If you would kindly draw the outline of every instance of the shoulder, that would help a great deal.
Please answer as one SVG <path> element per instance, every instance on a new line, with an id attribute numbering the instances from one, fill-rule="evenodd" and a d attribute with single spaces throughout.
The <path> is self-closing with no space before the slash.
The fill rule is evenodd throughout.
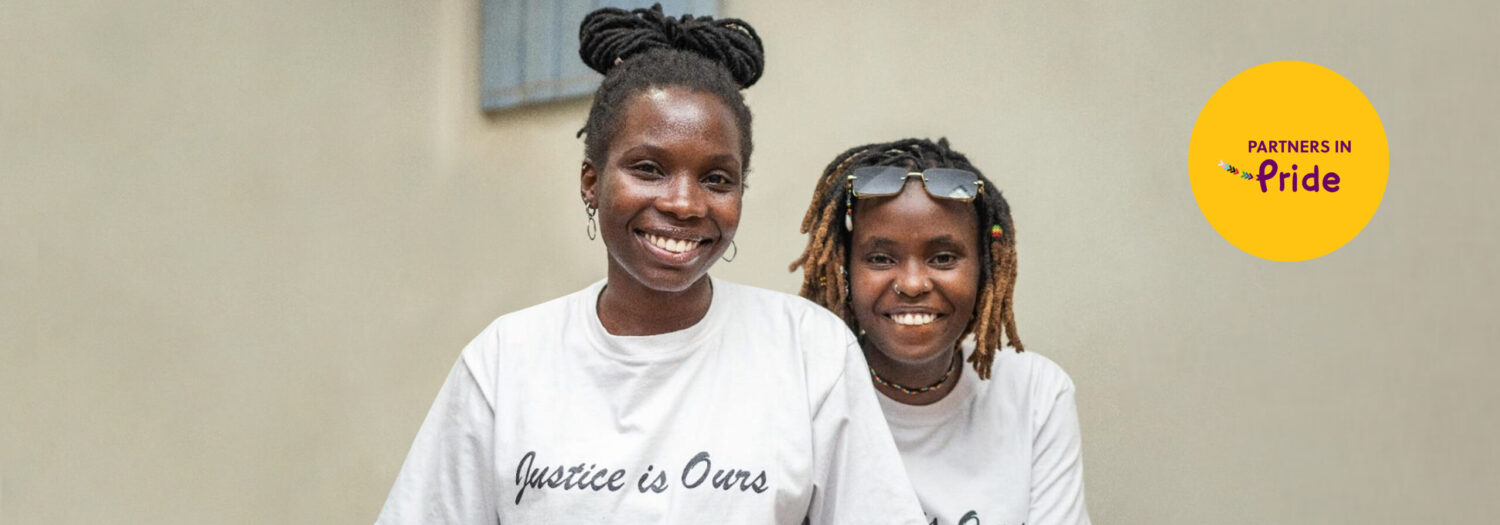
<path id="1" fill-rule="evenodd" d="M 533 328 L 540 324 L 554 323 L 566 319 L 570 313 L 570 307 L 595 286 L 591 286 L 583 290 L 572 293 L 532 306 L 502 315 L 494 320 L 480 334 L 490 333 L 501 334 L 510 331 L 525 331 Z"/>
<path id="2" fill-rule="evenodd" d="M 539 340 L 546 338 L 559 338 L 569 331 L 569 325 L 586 322 L 586 318 L 578 315 L 577 301 L 585 300 L 591 290 L 597 295 L 598 283 L 582 290 L 500 316 L 486 326 L 463 349 L 461 358 L 477 376 L 484 376 L 489 370 L 494 370 L 502 357 L 501 349 L 520 349 L 538 347 Z"/>
<path id="3" fill-rule="evenodd" d="M 1012 347 L 997 349 L 994 363 L 992 368 L 994 379 L 1021 384 L 1031 385 L 1033 389 L 1055 390 L 1064 388 L 1070 389 L 1074 386 L 1071 378 L 1062 367 L 1048 357 L 1031 350 L 1016 352 Z"/>
<path id="4" fill-rule="evenodd" d="M 762 310 L 790 313 L 800 315 L 815 315 L 826 314 L 836 319 L 832 314 L 818 305 L 804 298 L 790 294 L 732 282 L 715 278 L 713 282 L 715 286 L 720 288 L 728 299 L 751 305 L 763 306 Z"/>
<path id="5" fill-rule="evenodd" d="M 794 295 L 715 279 L 714 284 L 723 288 L 725 298 L 733 303 L 734 315 L 760 324 L 784 325 L 799 337 L 812 336 L 839 336 L 847 331 L 847 325 L 830 311 L 804 298 Z"/>
<path id="6" fill-rule="evenodd" d="M 487 325 L 469 344 L 464 353 L 494 351 L 506 338 L 525 337 L 529 334 L 537 332 L 566 318 L 571 295 L 569 295 L 500 316 Z"/>
<path id="7" fill-rule="evenodd" d="M 1050 412 L 1051 407 L 1060 401 L 1073 396 L 1075 385 L 1068 373 L 1053 360 L 1032 350 L 1017 353 L 1014 349 L 1008 347 L 997 350 L 993 367 L 992 388 L 1006 391 L 1010 394 L 1025 400 L 1035 412 L 1042 413 Z"/>
<path id="8" fill-rule="evenodd" d="M 1034 351 L 1016 352 L 1012 349 L 1006 348 L 1003 352 L 1018 357 L 1023 364 L 1023 369 L 1029 373 L 1034 390 L 1054 391 L 1063 390 L 1073 390 L 1074 384 L 1069 374 L 1057 363 L 1044 355 Z"/>
<path id="9" fill-rule="evenodd" d="M 747 339 L 769 343 L 776 348 L 762 348 L 760 352 L 789 352 L 782 354 L 802 368 L 808 384 L 816 391 L 828 389 L 842 377 L 853 356 L 863 360 L 856 340 L 843 320 L 823 307 L 804 298 L 789 294 L 717 280 L 714 285 L 723 287 L 727 299 L 735 302 L 733 310 L 737 325 Z"/>

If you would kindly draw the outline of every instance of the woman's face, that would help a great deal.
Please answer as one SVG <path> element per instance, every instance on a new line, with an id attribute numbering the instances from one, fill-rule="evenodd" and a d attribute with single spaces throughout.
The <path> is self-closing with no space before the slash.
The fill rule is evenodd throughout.
<path id="1" fill-rule="evenodd" d="M 743 182 L 740 136 L 733 112 L 714 95 L 676 87 L 647 90 L 628 99 L 621 123 L 603 158 L 585 162 L 580 180 L 585 201 L 597 204 L 599 228 L 610 257 L 611 280 L 622 274 L 651 290 L 679 293 L 698 281 L 724 252 L 736 233 L 741 209 Z"/>
<path id="2" fill-rule="evenodd" d="M 971 203 L 931 198 L 918 180 L 909 179 L 901 192 L 894 197 L 863 199 L 855 204 L 849 264 L 852 309 L 860 328 L 865 331 L 866 340 L 887 358 L 911 366 L 951 357 L 952 350 L 973 316 L 980 276 L 977 215 Z"/>

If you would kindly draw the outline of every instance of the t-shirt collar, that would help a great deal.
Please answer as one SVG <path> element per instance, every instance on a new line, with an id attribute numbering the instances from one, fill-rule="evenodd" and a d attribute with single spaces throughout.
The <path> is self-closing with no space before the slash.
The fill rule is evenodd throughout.
<path id="1" fill-rule="evenodd" d="M 598 281 L 580 293 L 574 306 L 587 321 L 587 334 L 594 347 L 607 357 L 620 361 L 635 364 L 643 364 L 678 360 L 691 354 L 715 333 L 723 323 L 728 299 L 726 284 L 706 275 L 710 279 L 711 295 L 709 309 L 702 319 L 693 325 L 681 330 L 661 334 L 640 336 L 624 336 L 610 334 L 603 326 L 597 311 L 598 299 L 606 284 L 605 280 Z"/>
<path id="2" fill-rule="evenodd" d="M 883 393 L 877 395 L 884 414 L 890 424 L 906 427 L 925 427 L 939 424 L 965 411 L 972 405 L 977 393 L 986 385 L 966 360 L 972 352 L 973 344 L 971 339 L 961 344 L 965 359 L 957 364 L 961 368 L 959 381 L 953 387 L 953 391 L 935 403 L 924 405 L 909 405 L 890 398 Z"/>

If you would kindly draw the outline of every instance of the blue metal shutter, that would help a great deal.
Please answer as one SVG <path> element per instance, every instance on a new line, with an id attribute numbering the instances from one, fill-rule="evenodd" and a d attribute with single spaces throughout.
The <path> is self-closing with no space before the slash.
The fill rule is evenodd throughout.
<path id="1" fill-rule="evenodd" d="M 652 0 L 484 0 L 482 13 L 481 64 L 481 103 L 484 110 L 494 110 L 591 94 L 602 77 L 585 66 L 578 57 L 578 27 L 587 13 L 602 6 L 610 6 L 631 9 L 658 3 Z M 664 0 L 659 2 L 667 14 L 677 16 L 686 13 L 702 16 L 717 16 L 718 0 Z"/>

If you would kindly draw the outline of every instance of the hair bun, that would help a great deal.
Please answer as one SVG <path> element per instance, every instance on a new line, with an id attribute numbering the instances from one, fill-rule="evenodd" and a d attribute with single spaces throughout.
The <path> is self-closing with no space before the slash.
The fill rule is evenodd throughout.
<path id="1" fill-rule="evenodd" d="M 677 19 L 664 14 L 659 3 L 648 9 L 625 10 L 617 8 L 604 8 L 589 13 L 581 24 L 579 54 L 585 64 L 604 75 L 620 61 L 650 50 L 659 49 L 676 49 L 694 52 L 724 66 L 742 89 L 750 87 L 760 78 L 764 67 L 764 53 L 761 40 L 750 25 L 738 19 L 715 19 L 706 16 L 696 17 L 686 14 Z"/>

